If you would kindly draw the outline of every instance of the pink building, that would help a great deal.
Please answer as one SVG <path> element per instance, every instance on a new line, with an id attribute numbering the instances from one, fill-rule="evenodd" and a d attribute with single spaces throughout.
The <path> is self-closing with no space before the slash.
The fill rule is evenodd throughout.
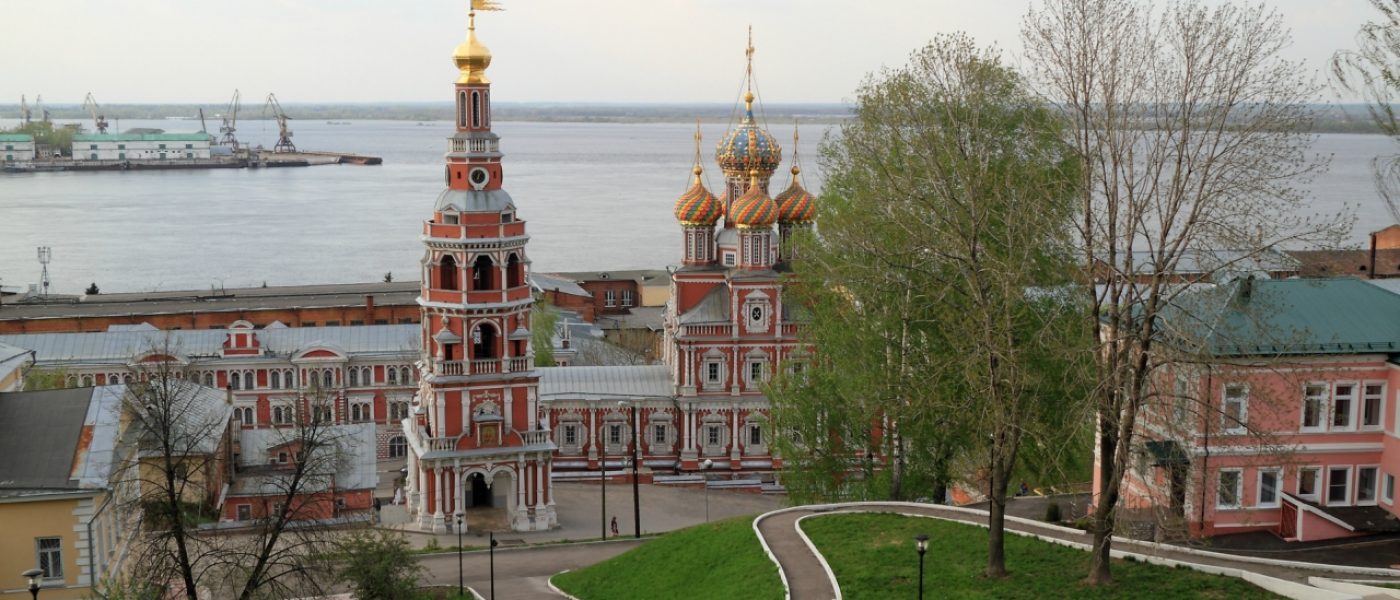
<path id="1" fill-rule="evenodd" d="M 1185 295 L 1164 319 L 1164 339 L 1177 357 L 1154 378 L 1158 392 L 1144 409 L 1138 430 L 1140 445 L 1123 490 L 1124 506 L 1132 512 L 1152 511 L 1160 525 L 1184 527 L 1193 537 L 1264 530 L 1290 540 L 1306 541 L 1400 530 L 1395 501 L 1395 478 L 1400 475 L 1400 417 L 1396 409 L 1396 390 L 1400 385 L 1400 296 L 1361 280 L 1343 279 L 1242 280 Z"/>

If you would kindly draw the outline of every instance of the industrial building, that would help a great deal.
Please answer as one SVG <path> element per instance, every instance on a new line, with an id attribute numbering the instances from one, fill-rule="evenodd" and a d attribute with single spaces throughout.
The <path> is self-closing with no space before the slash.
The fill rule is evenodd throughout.
<path id="1" fill-rule="evenodd" d="M 74 161 L 89 161 L 193 159 L 210 159 L 210 135 L 203 133 L 161 133 L 157 134 L 78 134 L 73 137 L 72 153 Z"/>
<path id="2" fill-rule="evenodd" d="M 3 146 L 3 154 L 0 155 L 5 163 L 30 162 L 35 158 L 35 141 L 32 136 L 19 134 L 0 134 L 0 146 Z"/>

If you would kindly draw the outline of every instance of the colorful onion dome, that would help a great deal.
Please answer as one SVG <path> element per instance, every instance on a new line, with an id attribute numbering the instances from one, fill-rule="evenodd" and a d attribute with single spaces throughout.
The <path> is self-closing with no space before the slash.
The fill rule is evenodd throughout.
<path id="1" fill-rule="evenodd" d="M 454 64 L 459 68 L 460 74 L 457 84 L 487 84 L 491 82 L 486 78 L 485 73 L 491 62 L 492 56 L 489 49 L 477 39 L 474 26 L 475 10 L 469 11 L 468 39 L 454 49 L 453 58 Z"/>
<path id="2" fill-rule="evenodd" d="M 694 184 L 675 202 L 674 213 L 678 221 L 685 225 L 713 226 L 723 214 L 723 207 L 717 198 L 705 188 L 701 178 L 702 168 L 697 165 L 694 169 Z"/>
<path id="3" fill-rule="evenodd" d="M 778 208 L 778 222 L 783 223 L 809 223 L 814 220 L 816 207 L 813 196 L 801 186 L 799 178 L 800 168 L 795 164 L 792 169 L 793 178 L 789 187 L 775 198 Z"/>
<path id="4" fill-rule="evenodd" d="M 753 93 L 750 91 L 745 93 L 745 114 L 738 127 L 728 132 L 716 147 L 716 159 L 726 176 L 742 175 L 756 169 L 765 176 L 774 172 L 782 160 L 782 150 L 774 137 L 766 130 L 756 123 L 753 114 Z"/>
<path id="5" fill-rule="evenodd" d="M 727 217 L 730 222 L 741 228 L 757 228 L 770 227 L 776 222 L 778 214 L 778 206 L 764 191 L 758 182 L 759 172 L 756 168 L 749 171 L 750 185 L 748 191 L 731 205 Z"/>

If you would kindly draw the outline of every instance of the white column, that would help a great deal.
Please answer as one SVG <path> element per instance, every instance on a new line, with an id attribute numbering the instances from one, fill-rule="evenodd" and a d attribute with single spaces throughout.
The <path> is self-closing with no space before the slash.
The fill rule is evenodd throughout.
<path id="1" fill-rule="evenodd" d="M 435 513 L 442 514 L 446 512 L 446 495 L 444 469 L 440 467 L 434 468 L 436 482 Z"/>

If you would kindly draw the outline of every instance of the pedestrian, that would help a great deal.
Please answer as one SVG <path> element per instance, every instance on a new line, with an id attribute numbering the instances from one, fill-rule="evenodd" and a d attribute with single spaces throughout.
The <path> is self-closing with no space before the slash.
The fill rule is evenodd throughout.
<path id="1" fill-rule="evenodd" d="M 373 523 L 377 524 L 381 522 L 382 503 L 380 498 L 376 496 L 374 499 L 373 504 L 374 511 L 373 516 Z"/>
<path id="2" fill-rule="evenodd" d="M 1016 496 L 1025 496 L 1029 495 L 1030 490 L 1026 482 L 1022 481 L 1020 485 L 1019 491 Z"/>
<path id="3" fill-rule="evenodd" d="M 613 516 L 611 520 L 611 533 L 614 535 L 618 535 L 619 533 L 618 521 L 616 516 Z"/>

